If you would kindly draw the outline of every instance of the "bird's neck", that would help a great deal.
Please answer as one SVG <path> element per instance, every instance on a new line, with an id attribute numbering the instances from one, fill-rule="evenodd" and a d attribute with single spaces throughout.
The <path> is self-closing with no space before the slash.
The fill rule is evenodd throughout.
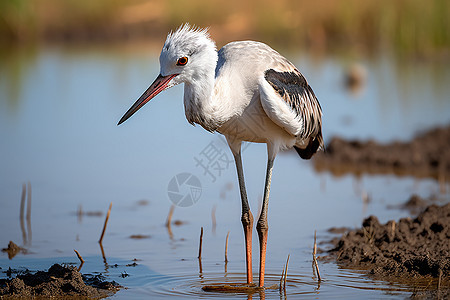
<path id="1" fill-rule="evenodd" d="M 220 124 L 215 120 L 213 110 L 213 94 L 215 79 L 215 62 L 212 64 L 191 77 L 189 81 L 185 83 L 184 94 L 184 104 L 186 117 L 190 124 L 196 123 L 200 125 L 208 131 L 213 131 L 217 129 Z"/>

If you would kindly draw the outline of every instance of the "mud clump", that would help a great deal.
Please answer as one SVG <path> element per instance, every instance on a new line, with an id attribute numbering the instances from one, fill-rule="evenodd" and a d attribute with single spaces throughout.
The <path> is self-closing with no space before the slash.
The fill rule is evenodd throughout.
<path id="1" fill-rule="evenodd" d="M 420 197 L 419 195 L 415 194 L 414 194 L 410 196 L 410 198 L 404 204 L 399 206 L 400 209 L 404 209 L 408 210 L 411 214 L 415 214 L 416 215 L 422 211 L 429 205 L 434 201 L 438 201 L 438 198 L 434 196 L 427 198 Z"/>
<path id="2" fill-rule="evenodd" d="M 443 206 L 431 205 L 414 219 L 408 218 L 401 219 L 397 222 L 391 221 L 381 225 L 376 217 L 371 216 L 363 221 L 362 228 L 350 231 L 334 242 L 334 248 L 329 251 L 336 254 L 338 263 L 351 267 L 362 269 L 368 269 L 370 274 L 382 279 L 388 276 L 405 276 L 409 278 L 424 276 L 446 279 L 447 283 L 450 272 L 450 203 Z"/>
<path id="3" fill-rule="evenodd" d="M 0 296 L 17 297 L 31 297 L 35 296 L 46 297 L 70 297 L 103 298 L 111 295 L 121 288 L 116 282 L 105 281 L 99 276 L 91 276 L 83 275 L 74 267 L 65 267 L 55 263 L 47 272 L 43 271 L 39 271 L 35 273 L 26 272 L 18 275 L 12 279 L 0 279 Z"/>
<path id="4" fill-rule="evenodd" d="M 448 178 L 450 174 L 450 151 L 444 151 L 444 149 L 450 149 L 450 126 L 443 128 L 438 128 L 422 133 L 409 142 L 394 142 L 387 144 L 381 144 L 374 141 L 369 141 L 365 142 L 354 140 L 349 141 L 338 137 L 334 137 L 325 148 L 324 152 L 317 153 L 314 160 L 314 166 L 317 171 L 331 171 L 334 175 L 339 175 L 347 173 L 364 173 L 383 174 L 412 175 L 418 177 Z"/>

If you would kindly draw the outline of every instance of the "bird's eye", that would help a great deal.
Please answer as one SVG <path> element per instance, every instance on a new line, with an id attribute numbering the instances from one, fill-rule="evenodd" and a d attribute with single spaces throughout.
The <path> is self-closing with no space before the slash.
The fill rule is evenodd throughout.
<path id="1" fill-rule="evenodd" d="M 187 64 L 188 60 L 188 58 L 186 57 L 182 57 L 178 59 L 176 64 L 179 66 L 183 66 Z"/>

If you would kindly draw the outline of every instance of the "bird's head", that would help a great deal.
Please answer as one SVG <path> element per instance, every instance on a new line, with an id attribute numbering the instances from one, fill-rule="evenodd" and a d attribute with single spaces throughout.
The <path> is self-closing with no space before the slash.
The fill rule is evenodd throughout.
<path id="1" fill-rule="evenodd" d="M 159 58 L 160 64 L 160 74 L 144 93 L 123 116 L 117 125 L 119 125 L 125 121 L 150 100 L 164 90 L 181 83 L 191 83 L 202 80 L 203 77 L 209 75 L 214 72 L 217 61 L 217 52 L 215 43 L 210 38 L 207 29 L 203 29 L 192 27 L 188 24 L 184 24 L 175 31 L 168 34 Z"/>

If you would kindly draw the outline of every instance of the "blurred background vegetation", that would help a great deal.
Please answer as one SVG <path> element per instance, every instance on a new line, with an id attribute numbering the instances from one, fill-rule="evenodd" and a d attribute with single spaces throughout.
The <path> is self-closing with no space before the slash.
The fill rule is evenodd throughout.
<path id="1" fill-rule="evenodd" d="M 212 35 L 218 42 L 218 46 L 232 40 L 241 39 L 252 39 L 310 50 L 356 49 L 369 52 L 384 49 L 392 50 L 400 54 L 439 57 L 449 57 L 450 35 L 450 0 L 314 0 L 268 0 L 256 1 L 230 0 L 226 1 L 178 0 L 159 1 L 153 0 L 0 0 L 0 46 L 16 44 L 21 45 L 29 43 L 106 42 L 121 42 L 129 40 L 145 40 L 160 43 L 167 33 L 185 21 L 200 26 L 210 26 Z"/>

